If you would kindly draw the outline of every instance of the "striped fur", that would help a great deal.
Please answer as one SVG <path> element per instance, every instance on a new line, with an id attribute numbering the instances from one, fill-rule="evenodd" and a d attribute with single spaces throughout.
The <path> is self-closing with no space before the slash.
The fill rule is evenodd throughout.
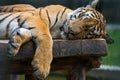
<path id="1" fill-rule="evenodd" d="M 68 35 L 70 39 L 78 38 L 79 39 L 88 39 L 97 38 L 101 38 L 102 35 L 106 35 L 106 25 L 105 27 L 106 22 L 103 16 L 97 11 L 91 8 L 83 7 L 82 8 L 78 8 L 78 9 L 70 13 L 69 13 L 67 21 L 65 25 L 63 26 L 68 27 L 68 30 L 65 32 L 70 34 Z"/>
<path id="2" fill-rule="evenodd" d="M 32 11 L 36 9 L 36 8 L 29 4 L 14 4 L 14 5 L 0 6 L 0 12 L 19 12 L 28 11 Z"/>
<path id="3" fill-rule="evenodd" d="M 15 56 L 18 52 L 22 44 L 23 44 L 31 40 L 32 39 L 35 43 L 37 47 L 35 53 L 32 63 L 34 72 L 39 79 L 44 78 L 49 74 L 50 66 L 52 59 L 52 46 L 53 40 L 52 42 L 52 37 L 55 38 L 60 38 L 60 32 L 59 27 L 63 25 L 63 24 L 66 19 L 67 13 L 73 11 L 63 6 L 57 5 L 50 5 L 52 6 L 47 6 L 43 8 L 39 8 L 34 11 L 18 12 L 4 13 L 0 13 L 0 39 L 10 39 L 9 42 L 9 56 Z M 57 11 L 53 8 L 58 8 Z M 51 33 L 50 35 L 49 29 L 51 32 Z M 52 34 L 53 35 L 51 38 L 51 35 Z M 53 16 L 55 17 L 52 17 Z M 57 30 L 59 31 L 56 31 Z"/>
<path id="4" fill-rule="evenodd" d="M 100 38 L 104 38 L 108 44 L 110 44 L 114 42 L 114 40 L 107 34 L 106 29 L 106 21 L 103 15 L 99 12 L 95 10 L 96 1 L 97 2 L 100 0 L 94 0 L 92 3 L 92 5 L 88 5 L 87 7 L 82 7 L 75 10 L 69 13 L 68 14 L 67 20 L 65 24 L 64 23 L 63 27 L 65 31 L 62 32 L 64 38 L 73 39 L 91 39 Z M 93 4 L 93 8 L 92 6 Z"/>

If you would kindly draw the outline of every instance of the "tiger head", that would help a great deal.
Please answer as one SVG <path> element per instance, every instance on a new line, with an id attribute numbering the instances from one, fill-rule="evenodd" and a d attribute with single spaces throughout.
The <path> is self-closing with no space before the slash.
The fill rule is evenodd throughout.
<path id="1" fill-rule="evenodd" d="M 106 39 L 107 43 L 113 43 L 113 39 L 107 34 L 106 29 L 106 21 L 102 14 L 93 8 L 91 7 L 82 7 L 80 8 L 79 8 L 75 10 L 72 12 L 68 13 L 67 19 L 63 26 L 64 32 L 62 32 L 62 34 L 63 38 L 74 39 L 91 39 L 98 38 L 102 38 Z"/>

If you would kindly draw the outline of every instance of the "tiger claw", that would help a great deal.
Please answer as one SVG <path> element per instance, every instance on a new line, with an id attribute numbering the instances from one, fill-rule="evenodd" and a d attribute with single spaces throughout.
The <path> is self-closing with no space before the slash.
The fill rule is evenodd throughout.
<path id="1" fill-rule="evenodd" d="M 14 53 L 13 53 L 10 51 L 7 52 L 10 53 L 6 56 L 10 57 L 14 57 Z"/>
<path id="2" fill-rule="evenodd" d="M 44 68 L 42 64 L 40 65 L 34 64 L 34 62 L 32 62 L 33 69 L 34 73 L 38 79 L 42 80 L 46 80 L 45 79 L 48 75 L 50 70 L 48 69 L 50 69 L 49 66 L 44 66 Z"/>
<path id="3" fill-rule="evenodd" d="M 37 77 L 38 79 L 43 80 L 48 76 L 49 72 L 47 73 L 41 72 L 38 68 L 34 66 L 33 69 L 34 73 Z"/>
<path id="4" fill-rule="evenodd" d="M 8 50 L 8 57 L 14 57 L 16 53 L 17 55 L 17 52 L 13 49 L 9 47 Z"/>
<path id="5" fill-rule="evenodd" d="M 9 46 L 12 46 L 14 48 L 18 48 L 18 45 L 13 42 L 15 41 L 9 41 Z"/>
<path id="6" fill-rule="evenodd" d="M 45 80 L 46 76 L 47 75 L 41 74 L 38 70 L 34 72 L 34 73 L 37 77 L 39 80 Z"/>
<path id="7" fill-rule="evenodd" d="M 18 51 L 18 47 L 19 49 L 18 45 L 15 44 L 14 41 L 9 41 L 8 45 L 9 43 L 8 48 L 8 57 L 12 57 L 16 55 Z"/>

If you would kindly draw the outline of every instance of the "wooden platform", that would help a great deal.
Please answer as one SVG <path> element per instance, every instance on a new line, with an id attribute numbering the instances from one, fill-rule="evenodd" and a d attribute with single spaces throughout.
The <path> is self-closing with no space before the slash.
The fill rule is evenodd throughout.
<path id="1" fill-rule="evenodd" d="M 62 70 L 66 71 L 68 72 L 67 77 L 66 75 L 67 80 L 85 80 L 85 78 L 86 72 L 92 68 L 95 68 L 100 66 L 101 64 L 101 57 L 107 55 L 107 51 L 106 42 L 104 39 L 94 39 L 88 40 L 88 39 L 86 40 L 54 40 L 53 53 L 54 58 L 52 63 L 51 66 L 51 71 Z M 34 43 L 32 43 L 32 41 L 23 45 L 18 54 L 13 58 L 8 58 L 7 55 L 7 41 L 0 41 L 0 74 L 25 74 L 26 76 L 26 80 L 38 80 L 36 79 L 32 79 L 32 72 L 31 61 L 34 55 L 34 51 L 35 47 Z"/>

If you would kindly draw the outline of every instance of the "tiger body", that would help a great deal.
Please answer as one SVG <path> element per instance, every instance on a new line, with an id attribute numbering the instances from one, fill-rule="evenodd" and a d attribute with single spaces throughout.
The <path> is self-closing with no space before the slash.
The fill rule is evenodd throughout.
<path id="1" fill-rule="evenodd" d="M 86 7 L 83 9 L 80 8 L 75 10 L 72 10 L 66 7 L 59 5 L 50 5 L 45 7 L 36 9 L 33 11 L 18 12 L 4 13 L 0 13 L 0 39 L 9 39 L 10 37 L 9 44 L 9 55 L 11 56 L 15 56 L 18 52 L 22 44 L 31 40 L 32 39 L 35 43 L 36 47 L 35 54 L 32 61 L 32 64 L 34 72 L 39 79 L 44 78 L 48 75 L 50 69 L 50 65 L 53 57 L 52 54 L 52 48 L 53 42 L 52 38 L 55 39 L 61 38 L 66 39 L 84 39 L 86 35 L 90 34 L 90 36 L 93 35 L 106 35 L 106 31 L 104 27 L 105 21 L 104 20 L 102 14 L 98 13 L 100 12 L 95 12 L 94 14 L 95 9 L 90 9 Z M 95 26 L 97 25 L 99 26 L 94 28 L 92 27 Z M 99 20 L 100 22 L 101 25 L 99 25 L 98 24 Z M 102 36 L 98 37 L 96 38 L 102 38 L 100 37 Z M 95 38 L 97 37 L 93 37 L 91 38 Z M 101 15 L 101 18 L 97 18 L 100 17 Z M 102 25 L 103 27 L 101 30 Z M 94 15 L 99 15 L 97 16 Z M 87 37 L 90 38 L 92 37 Z M 87 32 L 86 30 L 87 28 Z"/>
<path id="2" fill-rule="evenodd" d="M 37 9 L 36 9 L 30 6 L 31 5 L 21 4 L 17 4 L 15 5 L 1 6 L 0 7 L 0 12 L 20 12 L 29 11 L 33 11 L 34 9 L 35 13 L 38 9 L 38 11 L 40 15 L 41 20 L 46 21 L 45 24 L 49 24 L 47 25 L 50 29 L 50 32 L 52 36 L 53 39 L 56 39 L 61 38 L 61 34 L 60 36 L 61 31 L 60 31 L 59 27 L 61 27 L 67 18 L 67 13 L 71 12 L 72 10 L 66 7 L 59 5 L 52 5 Z M 13 21 L 11 22 L 16 22 L 17 20 L 17 19 Z M 7 32 L 9 31 L 4 31 L 1 29 L 3 32 Z M 15 30 L 8 30 L 12 32 Z M 4 35 L 7 33 L 3 33 L 3 38 L 4 36 Z M 19 25 L 18 24 L 14 25 L 17 27 L 15 28 L 19 27 L 15 25 Z M 17 13 L 18 15 L 21 13 Z M 21 7 L 25 6 L 24 7 L 24 8 Z M 16 17 L 17 17 L 17 16 L 15 13 Z M 62 16 L 60 17 L 57 16 Z M 58 9 L 55 9 L 56 8 Z M 13 17 L 14 19 L 14 16 Z"/>
<path id="3" fill-rule="evenodd" d="M 1 25 L 4 27 L 2 29 L 2 26 L 0 30 L 5 33 L 2 34 L 4 35 L 0 35 L 1 36 L 5 37 L 6 39 L 5 35 L 8 35 L 4 32 L 12 31 L 10 33 L 14 31 L 14 29 L 19 27 L 17 20 L 18 20 L 18 16 L 20 18 L 19 16 L 21 15 L 25 15 L 25 17 L 27 13 L 28 15 L 32 13 L 37 13 L 40 19 L 46 24 L 48 24 L 45 26 L 49 27 L 51 35 L 52 35 L 52 38 L 60 38 L 60 31 L 59 27 L 61 27 L 67 18 L 67 13 L 71 12 L 72 10 L 66 7 L 59 5 L 49 5 L 51 6 L 47 6 L 43 8 L 39 8 L 34 11 L 20 12 L 15 13 L 13 12 L 11 13 L 7 13 L 8 14 L 2 16 L 2 14 L 1 16 L 2 19 L 2 17 L 6 17 L 8 16 L 8 18 L 6 18 L 6 21 L 3 21 L 2 24 L 0 24 Z M 11 26 L 12 24 L 11 30 L 7 30 L 6 27 L 7 26 Z M 56 10 L 53 8 L 57 7 L 58 9 Z M 3 14 L 6 14 L 4 13 L 0 13 Z M 6 22 L 7 20 L 7 24 Z M 9 16 L 10 15 L 12 16 Z M 59 16 L 61 17 L 58 17 Z M 4 28 L 6 29 L 3 29 Z"/>
<path id="4" fill-rule="evenodd" d="M 52 60 L 52 47 L 53 43 L 52 38 L 53 36 L 53 38 L 55 37 L 60 38 L 60 33 L 59 26 L 62 26 L 65 20 L 65 18 L 67 15 L 67 13 L 73 10 L 68 9 L 68 12 L 66 11 L 64 14 L 64 10 L 66 10 L 66 8 L 66 7 L 58 5 L 50 5 L 52 6 L 48 6 L 43 9 L 43 8 L 36 9 L 35 11 L 18 12 L 4 13 L 0 13 L 0 39 L 10 39 L 8 45 L 9 43 L 9 56 L 15 56 L 18 52 L 22 44 L 23 44 L 31 40 L 31 39 L 35 42 L 36 46 L 36 49 L 34 57 L 32 62 L 33 68 L 34 71 L 35 69 L 35 73 L 39 79 L 46 77 L 48 75 L 50 68 L 50 64 Z M 55 16 L 56 17 L 52 17 L 56 20 L 51 20 L 47 17 L 50 16 L 49 17 Z M 61 18 L 57 19 L 56 18 L 57 15 L 61 16 Z M 53 9 L 57 7 L 58 7 L 57 11 Z M 58 31 L 54 32 L 55 30 L 59 30 Z M 61 11 L 62 9 L 63 13 L 59 11 Z M 51 34 L 54 35 L 51 37 Z M 46 12 L 49 11 L 49 13 Z M 49 31 L 50 29 L 51 33 Z M 51 12 L 50 10 L 51 8 Z M 57 34 L 55 33 L 57 32 Z"/>

